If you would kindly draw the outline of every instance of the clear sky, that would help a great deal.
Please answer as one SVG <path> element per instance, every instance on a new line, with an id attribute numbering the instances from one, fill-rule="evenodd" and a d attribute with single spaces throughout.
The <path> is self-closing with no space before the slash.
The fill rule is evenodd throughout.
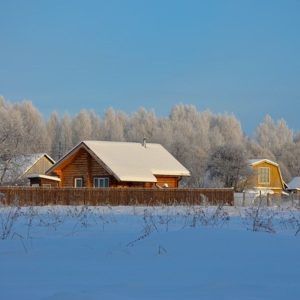
<path id="1" fill-rule="evenodd" d="M 160 116 L 167 115 L 173 105 L 178 103 L 195 104 L 199 110 L 209 109 L 215 113 L 232 112 L 241 120 L 244 131 L 251 133 L 267 112 L 275 119 L 283 117 L 291 127 L 299 131 L 300 95 L 300 0 L 184 0 L 180 1 L 172 0 L 101 1 L 25 0 L 0 0 L 0 95 L 13 102 L 28 98 L 46 117 L 52 111 L 75 113 L 84 108 L 93 109 L 101 115 L 108 106 L 131 113 L 142 106 L 153 110 Z"/>

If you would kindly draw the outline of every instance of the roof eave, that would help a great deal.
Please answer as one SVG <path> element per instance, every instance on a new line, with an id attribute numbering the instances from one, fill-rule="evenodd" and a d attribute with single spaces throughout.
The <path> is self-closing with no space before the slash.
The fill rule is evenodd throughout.
<path id="1" fill-rule="evenodd" d="M 253 162 L 250 161 L 250 165 L 253 166 L 254 166 L 263 162 L 266 162 L 271 164 L 275 166 L 279 166 L 279 164 L 268 159 L 263 159 Z"/>
<path id="2" fill-rule="evenodd" d="M 183 177 L 187 177 L 191 176 L 191 173 L 189 172 L 167 172 L 153 171 L 153 175 L 156 176 L 172 176 Z"/>

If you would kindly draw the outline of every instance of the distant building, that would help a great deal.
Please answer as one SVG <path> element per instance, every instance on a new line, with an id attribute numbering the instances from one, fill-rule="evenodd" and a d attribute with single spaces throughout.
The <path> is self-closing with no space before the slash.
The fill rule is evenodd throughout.
<path id="1" fill-rule="evenodd" d="M 251 189 L 265 193 L 278 194 L 282 194 L 286 188 L 286 185 L 282 177 L 279 165 L 277 163 L 267 159 L 250 159 L 249 162 L 250 166 L 252 167 L 253 173 L 248 180 L 247 185 L 247 189 Z"/>
<path id="2" fill-rule="evenodd" d="M 300 177 L 294 177 L 287 185 L 287 191 L 288 191 L 293 194 L 297 194 L 295 195 L 300 196 Z"/>
<path id="3" fill-rule="evenodd" d="M 37 154 L 23 155 L 17 156 L 9 161 L 1 162 L 0 165 L 0 169 L 1 185 L 28 185 L 29 183 L 27 177 L 33 174 L 45 174 L 46 170 L 48 170 L 55 162 L 50 156 L 45 153 L 35 153 Z"/>
<path id="4" fill-rule="evenodd" d="M 114 142 L 102 141 L 82 141 L 46 171 L 46 175 L 57 176 L 60 180 L 59 186 L 64 187 L 95 187 L 99 188 L 114 187 L 173 188 L 177 188 L 182 177 L 190 176 L 190 172 L 180 163 L 163 147 L 159 144 L 147 143 L 146 142 L 140 143 Z"/>

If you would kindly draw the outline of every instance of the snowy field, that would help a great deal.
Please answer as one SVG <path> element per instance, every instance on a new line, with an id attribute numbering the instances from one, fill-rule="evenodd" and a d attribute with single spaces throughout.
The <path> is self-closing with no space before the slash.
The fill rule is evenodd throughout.
<path id="1" fill-rule="evenodd" d="M 298 210 L 255 208 L 177 207 L 54 207 L 11 208 L 0 208 L 0 299 L 6 300 L 15 299 L 71 300 L 118 299 L 240 299 L 300 299 L 300 232 L 300 215 Z"/>

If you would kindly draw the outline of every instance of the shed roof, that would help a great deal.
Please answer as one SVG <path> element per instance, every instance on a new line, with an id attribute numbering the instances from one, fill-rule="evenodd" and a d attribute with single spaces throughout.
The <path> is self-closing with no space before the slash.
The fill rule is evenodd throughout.
<path id="1" fill-rule="evenodd" d="M 288 190 L 300 190 L 300 177 L 295 177 L 286 185 L 288 186 Z"/>
<path id="2" fill-rule="evenodd" d="M 145 148 L 141 143 L 123 142 L 97 141 L 82 141 L 70 151 L 48 170 L 46 174 L 49 174 L 66 161 L 69 156 L 83 147 L 97 160 L 105 165 L 109 172 L 113 175 L 120 181 L 145 182 L 156 182 L 157 180 L 154 175 L 177 176 L 190 176 L 190 172 L 167 151 L 164 147 L 159 144 L 151 143 L 147 143 Z"/>

